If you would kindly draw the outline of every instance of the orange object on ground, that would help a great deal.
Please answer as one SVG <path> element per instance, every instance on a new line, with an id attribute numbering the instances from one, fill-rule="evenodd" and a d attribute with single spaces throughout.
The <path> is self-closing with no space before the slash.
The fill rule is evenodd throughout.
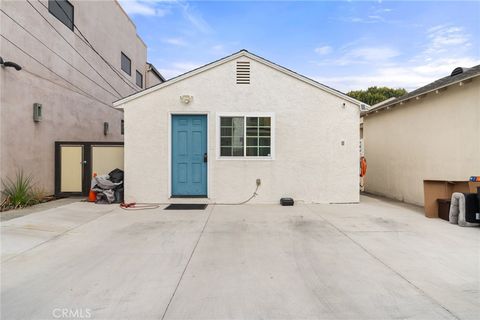
<path id="1" fill-rule="evenodd" d="M 91 187 L 91 188 L 89 192 L 88 201 L 91 202 L 95 202 L 96 200 L 96 194 L 97 196 L 96 192 L 92 191 L 92 189 L 94 185 L 93 179 L 92 178 Z M 95 177 L 98 175 L 95 173 L 93 173 L 93 177 Z"/>
<path id="2" fill-rule="evenodd" d="M 360 159 L 360 177 L 364 177 L 366 175 L 367 167 L 367 162 L 365 157 L 363 155 Z"/>
<path id="3" fill-rule="evenodd" d="M 91 190 L 90 190 L 88 198 L 89 203 L 90 202 L 95 202 L 96 200 L 96 192 L 95 192 Z"/>

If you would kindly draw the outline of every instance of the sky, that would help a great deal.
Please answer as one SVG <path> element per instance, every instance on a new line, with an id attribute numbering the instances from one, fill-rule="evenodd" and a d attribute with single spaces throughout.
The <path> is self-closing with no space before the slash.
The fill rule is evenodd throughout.
<path id="1" fill-rule="evenodd" d="M 463 2 L 455 1 L 402 1 L 194 1 L 172 0 L 119 0 L 122 6 L 136 24 L 138 33 L 148 46 L 148 60 L 168 79 L 238 51 L 244 49 L 343 92 L 376 86 L 401 87 L 410 91 L 449 74 L 456 66 L 469 67 L 480 64 L 480 1 Z"/>

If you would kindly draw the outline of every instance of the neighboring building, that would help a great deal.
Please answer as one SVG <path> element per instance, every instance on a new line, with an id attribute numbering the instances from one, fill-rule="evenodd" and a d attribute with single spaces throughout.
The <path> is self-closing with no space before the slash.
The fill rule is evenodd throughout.
<path id="1" fill-rule="evenodd" d="M 147 70 L 145 81 L 145 87 L 148 88 L 161 83 L 165 82 L 166 80 L 155 67 L 151 63 L 147 63 L 147 67 L 146 72 Z"/>
<path id="2" fill-rule="evenodd" d="M 383 105 L 388 103 L 396 99 L 395 97 L 392 97 L 385 100 L 374 105 L 373 105 L 367 109 L 366 107 L 361 108 L 361 112 L 362 114 L 366 114 L 367 111 L 370 110 L 376 109 Z M 363 157 L 364 155 L 364 150 L 363 131 L 363 124 L 364 120 L 363 117 L 361 117 L 360 122 L 360 152 Z"/>
<path id="3" fill-rule="evenodd" d="M 365 186 L 366 191 L 418 205 L 424 205 L 423 180 L 466 181 L 473 175 L 480 175 L 480 65 L 470 68 L 457 68 L 449 75 L 394 100 L 371 109 L 364 115 L 363 134 L 365 153 L 368 164 Z"/>
<path id="4" fill-rule="evenodd" d="M 116 1 L 88 1 L 45 0 L 39 1 L 1 1 L 1 23 L 0 56 L 6 61 L 15 62 L 23 68 L 19 71 L 5 65 L 0 69 L 1 93 L 0 126 L 1 133 L 0 152 L 0 179 L 13 178 L 19 170 L 32 175 L 38 186 L 50 194 L 54 192 L 55 149 L 55 141 L 121 142 L 124 138 L 121 131 L 123 113 L 112 107 L 112 101 L 144 89 L 147 85 L 161 83 L 164 79 L 147 60 L 147 47 L 137 34 L 135 25 Z M 40 113 L 41 119 L 33 119 L 34 109 Z M 84 159 L 86 167 L 91 159 Z"/>
<path id="5" fill-rule="evenodd" d="M 113 105 L 124 110 L 126 122 L 125 141 L 126 200 L 141 202 L 174 202 L 176 197 L 204 197 L 209 203 L 238 203 L 247 199 L 253 194 L 258 178 L 261 184 L 257 196 L 251 202 L 264 203 L 278 203 L 281 197 L 293 197 L 296 201 L 327 203 L 350 203 L 359 201 L 359 134 L 360 102 L 344 94 L 243 50 L 151 88 L 118 101 Z"/>

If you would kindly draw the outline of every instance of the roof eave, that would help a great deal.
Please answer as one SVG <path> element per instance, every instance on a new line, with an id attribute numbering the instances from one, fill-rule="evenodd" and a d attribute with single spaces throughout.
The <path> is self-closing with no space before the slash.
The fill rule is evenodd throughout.
<path id="1" fill-rule="evenodd" d="M 267 65 L 270 67 L 280 71 L 309 84 L 328 92 L 332 94 L 348 101 L 358 106 L 364 105 L 369 106 L 364 103 L 341 92 L 335 90 L 312 79 L 297 73 L 293 71 L 279 65 L 271 62 L 267 60 L 247 52 L 249 55 L 249 57 L 256 61 Z"/>
<path id="2" fill-rule="evenodd" d="M 430 90 L 423 92 L 404 98 L 400 97 L 390 103 L 378 107 L 378 108 L 371 109 L 368 111 L 364 113 L 366 114 L 375 113 L 391 107 L 400 103 L 410 101 L 408 100 L 414 99 L 418 97 L 423 96 L 436 91 L 438 90 L 442 90 L 443 89 L 474 78 L 480 76 L 480 74 L 475 74 L 471 76 L 466 78 L 465 78 L 446 84 L 445 85 L 433 88 Z"/>
<path id="3" fill-rule="evenodd" d="M 198 74 L 215 67 L 228 62 L 242 55 L 243 51 L 238 52 L 224 58 L 205 65 L 196 69 L 187 72 L 169 80 L 151 87 L 135 93 L 131 95 L 118 100 L 113 102 L 113 106 L 117 107 L 140 97 L 147 94 L 158 90 L 190 77 Z"/>
<path id="4" fill-rule="evenodd" d="M 251 59 L 291 76 L 311 85 L 321 89 L 329 93 L 345 100 L 359 107 L 362 105 L 368 106 L 368 105 L 341 92 L 337 91 L 314 80 L 283 67 L 268 60 L 251 53 L 246 50 L 240 50 L 240 51 L 231 55 L 180 75 L 167 81 L 143 90 L 126 97 L 113 102 L 113 106 L 122 110 L 124 104 L 140 97 L 154 91 L 159 90 L 170 85 L 208 70 L 236 59 L 242 56 L 246 56 Z"/>

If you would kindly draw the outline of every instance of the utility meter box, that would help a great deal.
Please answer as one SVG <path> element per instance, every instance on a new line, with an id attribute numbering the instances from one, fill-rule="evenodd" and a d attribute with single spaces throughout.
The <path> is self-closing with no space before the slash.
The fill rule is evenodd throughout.
<path id="1" fill-rule="evenodd" d="M 33 118 L 34 122 L 40 122 L 42 119 L 42 104 L 38 103 L 34 103 L 33 106 Z"/>

